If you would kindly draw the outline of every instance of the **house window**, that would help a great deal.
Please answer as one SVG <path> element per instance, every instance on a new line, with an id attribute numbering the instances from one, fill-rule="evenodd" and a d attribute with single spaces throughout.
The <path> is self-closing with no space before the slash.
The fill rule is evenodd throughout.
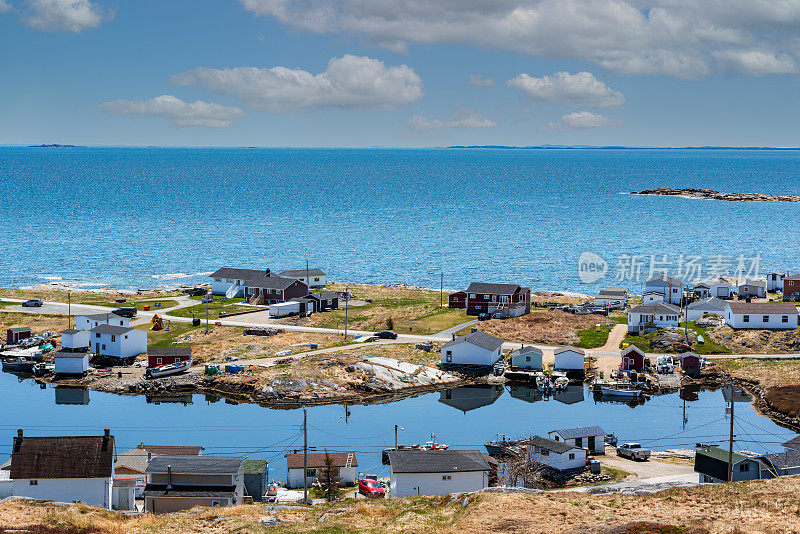
<path id="1" fill-rule="evenodd" d="M 782 323 L 788 323 L 788 316 L 782 316 Z"/>
<path id="2" fill-rule="evenodd" d="M 765 323 L 769 322 L 769 317 L 768 315 L 764 315 L 762 320 L 763 320 L 764 324 Z"/>
<path id="3" fill-rule="evenodd" d="M 578 447 L 582 447 L 582 438 L 576 438 L 575 441 L 575 445 Z"/>
<path id="4" fill-rule="evenodd" d="M 128 335 L 124 335 L 124 339 L 128 339 Z"/>
<path id="5" fill-rule="evenodd" d="M 549 450 L 543 449 L 541 449 L 540 452 L 542 456 L 549 456 Z"/>
<path id="6" fill-rule="evenodd" d="M 569 455 L 569 459 L 572 460 L 576 459 L 575 458 L 575 454 L 574 453 L 570 453 Z"/>
<path id="7" fill-rule="evenodd" d="M 158 365 L 162 365 L 162 358 L 157 358 L 156 360 L 156 364 Z"/>
<path id="8" fill-rule="evenodd" d="M 316 278 L 315 276 L 314 281 L 319 281 L 320 280 L 317 276 Z"/>
<path id="9" fill-rule="evenodd" d="M 447 363 L 451 363 L 452 361 L 452 355 L 451 351 L 448 350 L 446 353 L 446 361 Z"/>
<path id="10" fill-rule="evenodd" d="M 114 335 L 111 336 L 111 341 L 114 342 L 116 341 L 116 336 Z"/>
<path id="11" fill-rule="evenodd" d="M 486 294 L 484 295 L 483 296 L 484 300 L 488 300 L 490 297 L 490 295 Z"/>
<path id="12" fill-rule="evenodd" d="M 316 469 L 307 469 L 306 472 L 306 476 L 307 478 L 311 478 L 316 477 Z"/>
<path id="13" fill-rule="evenodd" d="M 220 507 L 220 505 L 221 505 L 219 500 L 212 500 L 211 503 L 211 507 Z"/>
<path id="14" fill-rule="evenodd" d="M 740 472 L 748 472 L 749 470 L 750 465 L 747 463 L 742 463 L 744 464 L 740 464 L 739 468 Z"/>
<path id="15" fill-rule="evenodd" d="M 443 475 L 442 478 L 442 480 L 451 480 L 452 478 L 452 476 L 450 475 Z"/>
<path id="16" fill-rule="evenodd" d="M 38 485 L 38 480 L 29 480 L 29 485 Z"/>
<path id="17" fill-rule="evenodd" d="M 743 322 L 748 323 L 750 319 L 749 315 L 743 315 Z"/>
<path id="18" fill-rule="evenodd" d="M 105 350 L 106 350 L 106 345 L 104 344 L 102 344 L 102 349 Z"/>
<path id="19" fill-rule="evenodd" d="M 529 356 L 526 357 L 526 362 L 531 362 L 531 357 Z"/>
<path id="20" fill-rule="evenodd" d="M 476 298 L 476 295 L 475 294 L 471 294 L 470 293 L 469 298 L 474 299 Z"/>
<path id="21" fill-rule="evenodd" d="M 100 336 L 101 338 L 100 333 L 96 333 L 95 336 L 96 338 L 100 338 Z"/>

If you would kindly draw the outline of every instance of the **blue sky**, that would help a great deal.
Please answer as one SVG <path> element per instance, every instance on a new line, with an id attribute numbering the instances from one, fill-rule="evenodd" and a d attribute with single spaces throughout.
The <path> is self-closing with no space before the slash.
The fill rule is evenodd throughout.
<path id="1" fill-rule="evenodd" d="M 436 146 L 456 144 L 570 144 L 786 146 L 800 146 L 799 57 L 800 1 L 714 0 L 269 0 L 0 0 L 0 144 L 63 143 L 100 145 L 243 146 Z"/>

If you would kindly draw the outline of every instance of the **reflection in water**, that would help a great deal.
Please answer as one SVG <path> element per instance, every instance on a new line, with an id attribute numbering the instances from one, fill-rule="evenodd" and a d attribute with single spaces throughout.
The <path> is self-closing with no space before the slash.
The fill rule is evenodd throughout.
<path id="1" fill-rule="evenodd" d="M 567 404 L 575 404 L 584 400 L 584 387 L 582 383 L 578 385 L 569 385 L 564 391 L 554 391 L 553 396 L 554 400 Z"/>
<path id="2" fill-rule="evenodd" d="M 185 405 L 189 405 L 193 403 L 193 397 L 191 393 L 179 395 L 146 396 L 146 402 L 152 404 L 175 403 L 179 403 Z"/>
<path id="3" fill-rule="evenodd" d="M 492 385 L 476 385 L 474 386 L 466 386 L 444 390 L 440 394 L 439 402 L 453 407 L 465 413 L 472 410 L 494 403 L 502 394 L 504 390 L 502 386 Z"/>
<path id="4" fill-rule="evenodd" d="M 626 405 L 633 408 L 644 405 L 650 398 L 646 395 L 642 395 L 637 398 L 626 398 L 609 396 L 605 396 L 600 392 L 593 392 L 592 396 L 595 404 L 602 403 L 621 405 Z"/>
<path id="5" fill-rule="evenodd" d="M 58 405 L 85 405 L 89 404 L 89 389 L 64 386 L 57 386 L 55 389 L 55 403 Z"/>
<path id="6" fill-rule="evenodd" d="M 541 392 L 536 387 L 516 386 L 509 386 L 509 392 L 512 397 L 527 402 L 536 402 L 542 400 L 543 397 Z"/>

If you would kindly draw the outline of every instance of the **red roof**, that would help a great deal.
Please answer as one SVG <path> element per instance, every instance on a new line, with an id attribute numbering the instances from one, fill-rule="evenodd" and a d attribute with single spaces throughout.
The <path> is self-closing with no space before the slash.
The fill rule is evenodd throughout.
<path id="1" fill-rule="evenodd" d="M 354 452 L 341 452 L 337 453 L 327 453 L 332 458 L 334 467 L 346 467 L 347 459 L 350 454 L 353 454 L 351 465 L 353 468 L 358 466 L 357 460 Z M 307 455 L 307 467 L 312 468 L 318 468 L 325 467 L 325 459 L 326 453 L 311 453 Z M 303 454 L 288 454 L 286 456 L 288 469 L 303 469 Z"/>

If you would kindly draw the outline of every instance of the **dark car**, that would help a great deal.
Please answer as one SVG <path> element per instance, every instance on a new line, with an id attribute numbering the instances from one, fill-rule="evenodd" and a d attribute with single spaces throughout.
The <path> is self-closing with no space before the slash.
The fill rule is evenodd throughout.
<path id="1" fill-rule="evenodd" d="M 483 312 L 478 315 L 478 320 L 481 321 L 489 320 L 493 318 L 493 316 L 491 313 Z"/>
<path id="2" fill-rule="evenodd" d="M 195 288 L 191 288 L 186 291 L 189 296 L 203 296 L 207 294 L 208 293 L 207 289 L 201 287 L 197 287 Z"/>
<path id="3" fill-rule="evenodd" d="M 131 318 L 135 317 L 137 313 L 137 309 L 134 307 L 122 307 L 113 311 L 114 314 L 124 317 Z"/>
<path id="4" fill-rule="evenodd" d="M 20 304 L 24 307 L 40 307 L 43 305 L 43 301 L 39 299 L 30 299 Z"/>
<path id="5" fill-rule="evenodd" d="M 390 330 L 386 330 L 378 332 L 377 331 L 374 335 L 381 339 L 397 339 L 399 335 L 395 332 Z"/>

